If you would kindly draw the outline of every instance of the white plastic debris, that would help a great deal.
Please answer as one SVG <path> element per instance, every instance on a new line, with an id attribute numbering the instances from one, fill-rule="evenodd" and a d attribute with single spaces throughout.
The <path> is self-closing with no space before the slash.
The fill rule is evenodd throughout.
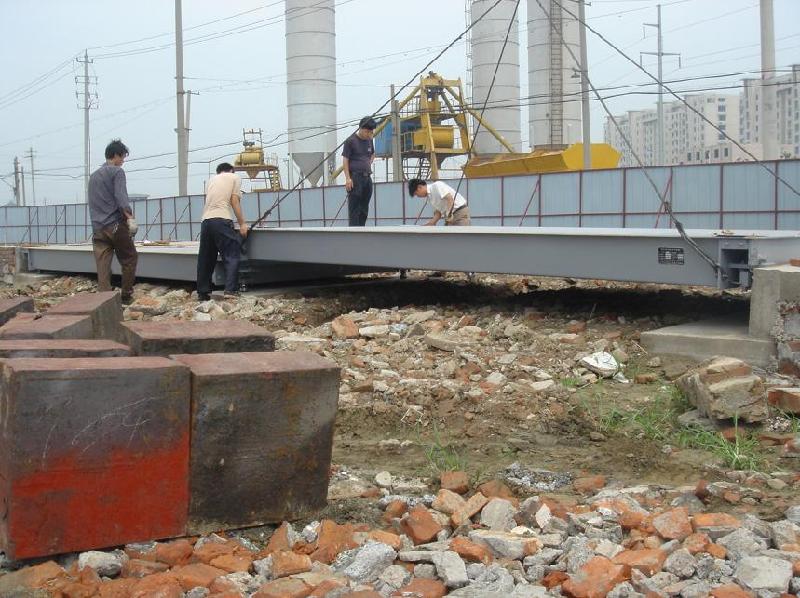
<path id="1" fill-rule="evenodd" d="M 580 365 L 600 376 L 604 378 L 612 378 L 619 370 L 619 364 L 612 354 L 605 352 L 597 352 L 580 359 Z"/>

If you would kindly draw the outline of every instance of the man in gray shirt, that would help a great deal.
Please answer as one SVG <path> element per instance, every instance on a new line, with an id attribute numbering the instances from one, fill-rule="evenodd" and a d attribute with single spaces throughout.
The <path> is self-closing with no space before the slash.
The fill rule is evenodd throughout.
<path id="1" fill-rule="evenodd" d="M 137 228 L 129 205 L 125 173 L 121 166 L 129 153 L 127 147 L 118 139 L 112 141 L 105 149 L 106 162 L 90 176 L 88 191 L 88 200 L 93 230 L 93 248 L 97 271 L 99 291 L 111 291 L 111 269 L 112 259 L 115 254 L 122 270 L 122 281 L 121 296 L 123 303 L 131 303 L 138 255 L 133 240 Z"/>

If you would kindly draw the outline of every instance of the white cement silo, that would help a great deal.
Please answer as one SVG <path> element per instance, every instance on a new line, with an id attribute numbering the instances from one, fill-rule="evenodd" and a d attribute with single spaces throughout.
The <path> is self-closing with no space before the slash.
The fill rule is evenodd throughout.
<path id="1" fill-rule="evenodd" d="M 521 126 L 519 102 L 520 92 L 520 72 L 518 20 L 514 13 L 516 0 L 502 0 L 493 8 L 496 0 L 471 0 L 471 19 L 475 24 L 471 32 L 472 77 L 472 107 L 480 113 L 489 92 L 495 68 L 498 62 L 508 30 L 510 19 L 514 18 L 508 41 L 504 50 L 483 118 L 518 152 L 521 148 Z M 477 153 L 499 153 L 508 151 L 485 129 L 475 127 L 478 132 L 474 142 L 474 148 Z M 491 8 L 484 18 L 479 18 Z"/>
<path id="2" fill-rule="evenodd" d="M 336 81 L 335 16 L 334 0 L 285 0 L 288 128 L 289 152 L 301 173 L 313 186 L 317 186 L 323 177 L 324 169 L 321 165 L 326 155 L 336 147 Z"/>
<path id="3" fill-rule="evenodd" d="M 564 45 L 569 45 L 577 60 L 580 58 L 580 32 L 577 20 L 560 7 L 564 3 L 577 15 L 577 3 L 569 0 L 528 0 L 528 48 L 530 105 L 529 110 L 529 124 L 531 148 L 562 147 L 581 140 L 581 91 L 578 65 Z"/>

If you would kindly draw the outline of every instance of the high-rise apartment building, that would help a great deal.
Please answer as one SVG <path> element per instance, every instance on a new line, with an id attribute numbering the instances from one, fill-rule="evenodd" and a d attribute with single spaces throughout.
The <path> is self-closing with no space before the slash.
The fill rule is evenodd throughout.
<path id="1" fill-rule="evenodd" d="M 792 65 L 791 72 L 774 77 L 769 84 L 777 86 L 777 109 L 778 131 L 781 147 L 781 156 L 785 158 L 794 157 L 800 157 L 800 65 Z M 759 104 L 760 100 L 761 80 L 752 78 L 743 80 L 743 90 L 741 94 L 740 131 L 742 142 L 752 149 L 754 154 L 760 158 L 762 154 L 761 145 L 760 113 Z"/>
<path id="2" fill-rule="evenodd" d="M 686 104 L 678 101 L 664 103 L 664 124 L 665 164 L 689 164 L 731 161 L 738 155 L 732 142 L 726 139 L 726 134 L 738 142 L 739 134 L 739 97 L 734 95 L 707 94 L 685 95 Z M 657 120 L 655 108 L 630 112 L 616 118 L 621 123 L 626 123 L 627 129 L 623 129 L 628 135 L 634 150 L 639 156 L 644 165 L 655 165 Z M 638 163 L 611 121 L 607 118 L 605 126 L 605 141 L 619 150 L 623 154 L 619 166 L 636 166 Z"/>

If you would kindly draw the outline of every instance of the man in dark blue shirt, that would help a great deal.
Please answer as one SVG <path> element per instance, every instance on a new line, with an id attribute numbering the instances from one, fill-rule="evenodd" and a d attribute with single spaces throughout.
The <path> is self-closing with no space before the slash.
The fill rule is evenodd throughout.
<path id="1" fill-rule="evenodd" d="M 364 226 L 368 217 L 369 205 L 373 190 L 371 176 L 372 164 L 374 160 L 374 150 L 373 137 L 377 122 L 370 116 L 361 119 L 358 131 L 347 138 L 344 144 L 342 153 L 343 159 L 343 169 L 346 180 L 349 222 L 350 226 Z"/>
<path id="2" fill-rule="evenodd" d="M 98 280 L 98 291 L 111 291 L 111 266 L 115 254 L 121 266 L 122 278 L 121 298 L 124 303 L 131 303 L 138 256 L 132 237 L 136 231 L 136 226 L 128 200 L 126 177 L 122 165 L 129 152 L 127 147 L 118 139 L 112 141 L 105 149 L 106 162 L 91 175 L 88 187 L 88 201 L 93 231 L 93 250 L 96 263 Z"/>

